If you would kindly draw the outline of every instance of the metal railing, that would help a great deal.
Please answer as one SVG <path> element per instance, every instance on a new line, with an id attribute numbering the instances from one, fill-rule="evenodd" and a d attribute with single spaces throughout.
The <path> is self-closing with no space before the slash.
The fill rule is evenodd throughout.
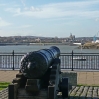
<path id="1" fill-rule="evenodd" d="M 0 69 L 12 69 L 13 70 L 21 68 L 20 67 L 20 61 L 22 57 L 25 53 L 15 53 L 14 51 L 11 53 L 0 53 Z"/>
<path id="2" fill-rule="evenodd" d="M 85 70 L 99 70 L 99 53 L 73 53 L 73 51 L 70 53 L 61 53 L 60 57 L 61 61 L 61 69 L 68 69 L 72 70 L 72 71 L 76 69 Z M 11 70 L 19 69 L 20 67 L 20 61 L 23 55 L 27 53 L 15 53 L 14 51 L 11 53 L 0 53 L 0 70 L 3 69 L 13 69 Z"/>
<path id="3" fill-rule="evenodd" d="M 72 53 L 62 53 L 60 57 L 61 61 L 61 69 L 71 69 L 73 72 L 74 69 L 87 70 L 99 70 L 99 53 L 73 53 L 73 50 Z"/>

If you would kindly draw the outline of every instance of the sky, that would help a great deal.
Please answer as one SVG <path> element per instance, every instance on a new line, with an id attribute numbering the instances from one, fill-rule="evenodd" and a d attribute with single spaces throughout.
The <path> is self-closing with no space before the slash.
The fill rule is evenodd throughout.
<path id="1" fill-rule="evenodd" d="M 75 37 L 88 37 L 99 36 L 99 0 L 0 0 L 0 36 L 34 36 L 53 37 L 69 37 L 71 32 Z"/>

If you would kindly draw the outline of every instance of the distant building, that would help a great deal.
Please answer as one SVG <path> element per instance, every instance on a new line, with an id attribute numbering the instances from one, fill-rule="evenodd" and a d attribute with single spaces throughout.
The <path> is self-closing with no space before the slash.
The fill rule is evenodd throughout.
<path id="1" fill-rule="evenodd" d="M 99 40 L 96 40 L 95 43 L 99 43 Z"/>
<path id="2" fill-rule="evenodd" d="M 74 41 L 75 39 L 75 35 L 71 35 L 73 34 L 71 32 L 69 37 L 71 41 Z"/>
<path id="3" fill-rule="evenodd" d="M 38 38 L 34 40 L 37 42 L 41 42 L 41 40 L 42 39 Z"/>
<path id="4" fill-rule="evenodd" d="M 92 43 L 99 43 L 99 40 L 95 40 L 97 41 L 92 41 Z"/>

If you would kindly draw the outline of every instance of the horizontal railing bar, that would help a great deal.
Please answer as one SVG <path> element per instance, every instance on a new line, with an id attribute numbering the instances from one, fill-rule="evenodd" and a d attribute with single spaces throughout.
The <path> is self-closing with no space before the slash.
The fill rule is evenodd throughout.
<path id="1" fill-rule="evenodd" d="M 74 71 L 76 69 L 87 70 L 99 70 L 99 53 L 62 53 L 60 54 L 61 64 L 61 69 L 72 69 L 72 67 Z M 4 53 L 0 54 L 0 69 L 13 69 L 13 68 L 15 69 L 19 69 L 20 67 L 20 61 L 24 54 L 27 54 L 25 53 L 18 53 L 12 52 L 14 53 Z M 71 59 L 76 57 L 83 57 L 87 60 L 84 61 L 78 61 L 74 59 L 75 60 Z M 79 60 L 79 58 L 77 59 Z"/>
<path id="2" fill-rule="evenodd" d="M 13 56 L 11 55 L 0 55 L 1 56 Z M 13 55 L 16 56 L 24 56 L 22 55 Z"/>
<path id="3" fill-rule="evenodd" d="M 99 53 L 77 53 L 73 52 L 73 54 L 99 54 Z M 0 54 L 12 54 L 12 52 L 10 53 L 3 52 L 1 53 Z M 14 52 L 14 54 L 25 54 L 29 52 L 24 53 L 20 53 Z M 72 54 L 70 53 L 59 53 L 62 54 Z"/>
<path id="4" fill-rule="evenodd" d="M 73 51 L 73 54 L 99 54 L 99 53 L 74 53 Z M 70 53 L 60 53 L 63 54 L 72 54 Z"/>

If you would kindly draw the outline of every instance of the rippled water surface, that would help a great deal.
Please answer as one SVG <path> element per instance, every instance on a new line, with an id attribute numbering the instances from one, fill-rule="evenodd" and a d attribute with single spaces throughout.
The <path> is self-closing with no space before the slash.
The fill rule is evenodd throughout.
<path id="1" fill-rule="evenodd" d="M 46 48 L 50 48 L 51 46 L 55 46 L 59 47 L 59 48 L 62 54 L 63 53 L 71 53 L 73 49 L 74 52 L 83 53 L 83 52 L 86 53 L 99 53 L 99 49 L 82 49 L 82 52 L 81 49 L 78 49 L 77 46 L 61 45 L 44 45 L 46 46 L 42 45 L 28 45 L 30 46 L 24 45 L 18 45 L 16 46 L 0 46 L 0 53 L 7 52 L 12 52 L 14 50 L 16 52 L 25 53 L 26 51 L 26 53 L 31 51 L 35 51 Z"/>

